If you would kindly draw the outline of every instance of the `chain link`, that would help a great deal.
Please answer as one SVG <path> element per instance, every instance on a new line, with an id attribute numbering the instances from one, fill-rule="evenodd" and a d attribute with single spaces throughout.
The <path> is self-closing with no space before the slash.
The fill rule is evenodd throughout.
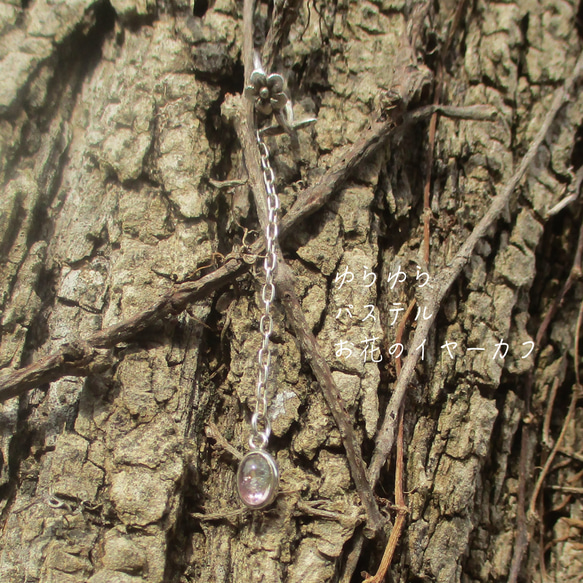
<path id="1" fill-rule="evenodd" d="M 273 278 L 277 263 L 278 212 L 280 204 L 275 185 L 275 176 L 269 158 L 269 150 L 257 131 L 256 137 L 260 155 L 263 178 L 267 194 L 268 220 L 266 228 L 266 253 L 264 261 L 265 281 L 262 290 L 262 298 L 264 305 L 264 312 L 261 318 L 259 327 L 262 335 L 262 344 L 258 354 L 259 371 L 255 397 L 255 409 L 252 419 L 252 434 L 249 442 L 251 449 L 260 449 L 265 447 L 271 432 L 270 422 L 267 413 L 268 406 L 267 395 L 267 382 L 271 365 L 270 338 L 273 328 L 273 319 L 271 315 L 271 306 L 275 296 L 275 287 Z"/>

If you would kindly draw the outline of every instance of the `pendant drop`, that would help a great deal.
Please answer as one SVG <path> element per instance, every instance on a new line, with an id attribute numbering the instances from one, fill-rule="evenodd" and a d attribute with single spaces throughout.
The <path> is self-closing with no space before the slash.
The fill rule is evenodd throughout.
<path id="1" fill-rule="evenodd" d="M 276 463 L 270 454 L 261 449 L 257 449 L 246 454 L 240 463 L 237 475 L 237 480 L 238 492 L 242 502 L 248 507 L 252 509 L 260 509 L 270 504 L 274 499 L 278 491 L 279 479 L 278 469 Z"/>

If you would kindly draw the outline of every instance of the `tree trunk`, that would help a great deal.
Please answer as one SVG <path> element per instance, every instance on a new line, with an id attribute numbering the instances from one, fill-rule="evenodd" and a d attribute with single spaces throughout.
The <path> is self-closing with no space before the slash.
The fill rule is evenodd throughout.
<path id="1" fill-rule="evenodd" d="M 268 446 L 279 464 L 281 481 L 278 499 L 266 511 L 243 510 L 236 492 L 237 460 L 247 449 L 257 376 L 263 261 L 257 261 L 262 235 L 250 185 L 255 189 L 249 146 L 244 153 L 236 110 L 244 87 L 243 6 L 234 0 L 36 0 L 0 3 L 0 152 L 1 367 L 5 376 L 57 353 L 55 369 L 15 388 L 0 404 L 0 578 L 3 583 L 256 582 L 357 582 L 376 570 L 399 513 L 397 414 L 403 394 L 405 520 L 390 570 L 396 582 L 579 581 L 583 575 L 580 556 L 582 413 L 578 407 L 578 316 L 582 299 L 579 185 L 583 96 L 577 91 L 580 9 L 573 0 L 443 2 L 280 0 L 255 6 L 255 42 L 271 41 L 263 59 L 284 76 L 296 122 L 317 116 L 314 126 L 266 138 L 280 196 L 282 219 L 309 188 L 332 183 L 328 170 L 352 165 L 320 209 L 284 228 L 280 243 L 305 319 L 285 292 L 274 302 L 273 365 L 269 396 L 273 435 Z M 238 267 L 200 292 L 177 296 L 230 264 Z M 571 99 L 552 114 L 553 98 L 571 75 Z M 511 181 L 528 151 L 535 157 L 515 189 Z M 370 486 L 354 473 L 360 452 L 369 468 Z M 370 513 L 378 503 L 384 523 L 375 535 Z M 120 324 L 126 332 L 97 341 L 98 332 Z M 539 148 L 535 137 L 546 119 L 552 123 Z M 328 403 L 336 388 L 342 397 L 334 417 Z M 355 434 L 356 462 L 346 454 L 351 431 Z M 434 103 L 457 107 L 437 114 L 423 107 Z M 150 309 L 147 325 L 124 326 Z M 363 492 L 372 486 L 377 499 L 366 504 Z M 322 390 L 327 365 L 331 371 L 326 396 Z M 352 157 L 360 141 L 368 144 L 359 158 Z M 324 355 L 323 373 L 310 349 Z M 349 428 L 337 424 L 349 412 Z"/>

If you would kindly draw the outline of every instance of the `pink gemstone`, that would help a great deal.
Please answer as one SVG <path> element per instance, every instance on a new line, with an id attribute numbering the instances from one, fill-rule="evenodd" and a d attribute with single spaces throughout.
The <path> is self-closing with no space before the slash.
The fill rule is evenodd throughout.
<path id="1" fill-rule="evenodd" d="M 278 482 L 278 471 L 274 460 L 269 454 L 261 450 L 257 450 L 249 453 L 244 457 L 240 464 L 237 477 L 239 495 L 243 503 L 250 508 L 261 508 L 272 502 L 277 492 Z"/>

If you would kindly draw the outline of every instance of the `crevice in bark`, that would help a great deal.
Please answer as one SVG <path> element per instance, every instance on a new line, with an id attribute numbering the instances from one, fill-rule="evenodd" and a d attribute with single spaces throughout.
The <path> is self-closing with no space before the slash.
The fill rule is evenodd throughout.
<path id="1" fill-rule="evenodd" d="M 191 580 L 191 567 L 189 558 L 191 554 L 194 534 L 198 532 L 204 533 L 197 520 L 192 517 L 192 512 L 199 512 L 205 503 L 201 496 L 203 476 L 212 474 L 211 461 L 214 449 L 207 443 L 204 454 L 201 450 L 202 444 L 206 442 L 205 433 L 205 426 L 221 412 L 221 403 L 219 388 L 225 381 L 224 375 L 217 374 L 223 369 L 228 370 L 230 363 L 230 355 L 221 344 L 218 330 L 222 316 L 216 308 L 216 298 L 210 316 L 203 329 L 198 356 L 195 377 L 191 382 L 188 411 L 189 417 L 186 423 L 185 443 L 186 451 L 186 465 L 179 489 L 180 498 L 176 521 L 167 536 L 167 549 L 165 576 L 164 580 L 173 583 L 183 580 Z M 198 326 L 196 322 L 189 318 L 185 322 L 181 322 L 170 337 L 182 345 L 189 346 L 188 336 L 192 333 L 192 326 Z M 186 378 L 182 382 L 190 382 Z"/>
<path id="2" fill-rule="evenodd" d="M 187 578 L 189 573 L 192 539 L 193 533 L 197 531 L 201 532 L 203 530 L 197 529 L 196 521 L 190 516 L 191 509 L 196 507 L 195 496 L 192 500 L 193 486 L 189 482 L 192 477 L 188 471 L 181 489 L 182 498 L 180 502 L 180 506 L 177 512 L 177 518 L 173 527 L 167 534 L 167 557 L 165 569 L 164 581 L 168 583 L 177 583 L 184 580 L 188 581 L 195 580 Z"/>
<path id="3" fill-rule="evenodd" d="M 528 31 L 530 23 L 530 17 L 528 11 L 519 23 L 520 27 L 520 31 L 522 35 L 522 41 L 519 46 L 519 56 L 517 62 L 517 79 L 528 75 L 528 69 L 526 61 L 526 56 L 530 46 L 528 39 Z"/>
<path id="4" fill-rule="evenodd" d="M 69 118 L 84 80 L 90 76 L 102 58 L 102 46 L 107 36 L 114 31 L 116 14 L 109 1 L 103 1 L 95 5 L 93 25 L 88 29 L 78 28 L 58 46 L 48 63 L 53 69 L 47 88 L 47 102 L 39 109 L 30 103 L 28 95 L 24 102 L 24 108 L 32 119 L 41 123 L 41 131 L 47 129 L 49 123 L 58 115 L 64 118 Z M 69 99 L 68 91 L 70 85 L 73 89 Z M 68 98 L 68 103 L 63 101 L 63 97 Z"/>
<path id="5" fill-rule="evenodd" d="M 7 256 L 15 241 L 25 217 L 25 211 L 22 205 L 22 195 L 19 193 L 15 199 L 14 202 L 11 219 L 8 225 L 8 229 L 2 234 L 2 238 L 0 246 L 0 258 L 3 262 L 7 260 Z"/>
<path id="6" fill-rule="evenodd" d="M 574 142 L 570 160 L 573 167 L 573 172 L 577 172 L 583 165 L 583 125 L 580 125 L 577 129 L 574 139 Z"/>
<path id="7" fill-rule="evenodd" d="M 329 70 L 330 50 L 329 46 L 324 45 L 314 52 L 303 58 L 301 62 L 293 67 L 294 75 L 294 82 L 290 88 L 293 98 L 293 93 L 297 90 L 301 95 L 309 97 L 314 105 L 314 115 L 317 117 L 321 106 L 324 92 L 330 90 L 330 84 L 328 80 Z"/>
<path id="8" fill-rule="evenodd" d="M 529 333 L 534 338 L 544 316 L 552 303 L 559 293 L 570 271 L 577 243 L 577 235 L 581 218 L 581 211 L 575 208 L 573 212 L 562 212 L 548 219 L 544 225 L 544 230 L 535 253 L 536 263 L 535 277 L 531 288 L 529 308 L 530 317 L 528 324 Z M 548 340 L 544 339 L 542 349 Z"/>
<path id="9" fill-rule="evenodd" d="M 21 474 L 21 468 L 22 462 L 30 456 L 34 437 L 27 426 L 26 421 L 28 414 L 28 399 L 24 399 L 25 403 L 20 403 L 18 409 L 18 419 L 16 427 L 16 432 L 10 442 L 9 449 L 8 472 L 9 477 L 7 482 L 0 487 L 0 499 L 2 506 L 0 513 L 0 530 L 4 532 L 5 523 L 8 518 L 13 503 L 16 495 L 24 480 L 31 480 L 35 482 L 38 480 L 38 474 L 34 472 L 26 476 L 23 481 Z M 6 459 L 1 461 L 6 464 Z"/>
<path id="10" fill-rule="evenodd" d="M 199 17 L 203 17 L 207 11 L 209 7 L 209 0 L 194 0 L 192 4 L 192 12 L 193 16 Z"/>
<path id="11" fill-rule="evenodd" d="M 583 2 L 580 1 L 577 10 L 575 20 L 575 27 L 580 38 L 583 38 Z"/>

